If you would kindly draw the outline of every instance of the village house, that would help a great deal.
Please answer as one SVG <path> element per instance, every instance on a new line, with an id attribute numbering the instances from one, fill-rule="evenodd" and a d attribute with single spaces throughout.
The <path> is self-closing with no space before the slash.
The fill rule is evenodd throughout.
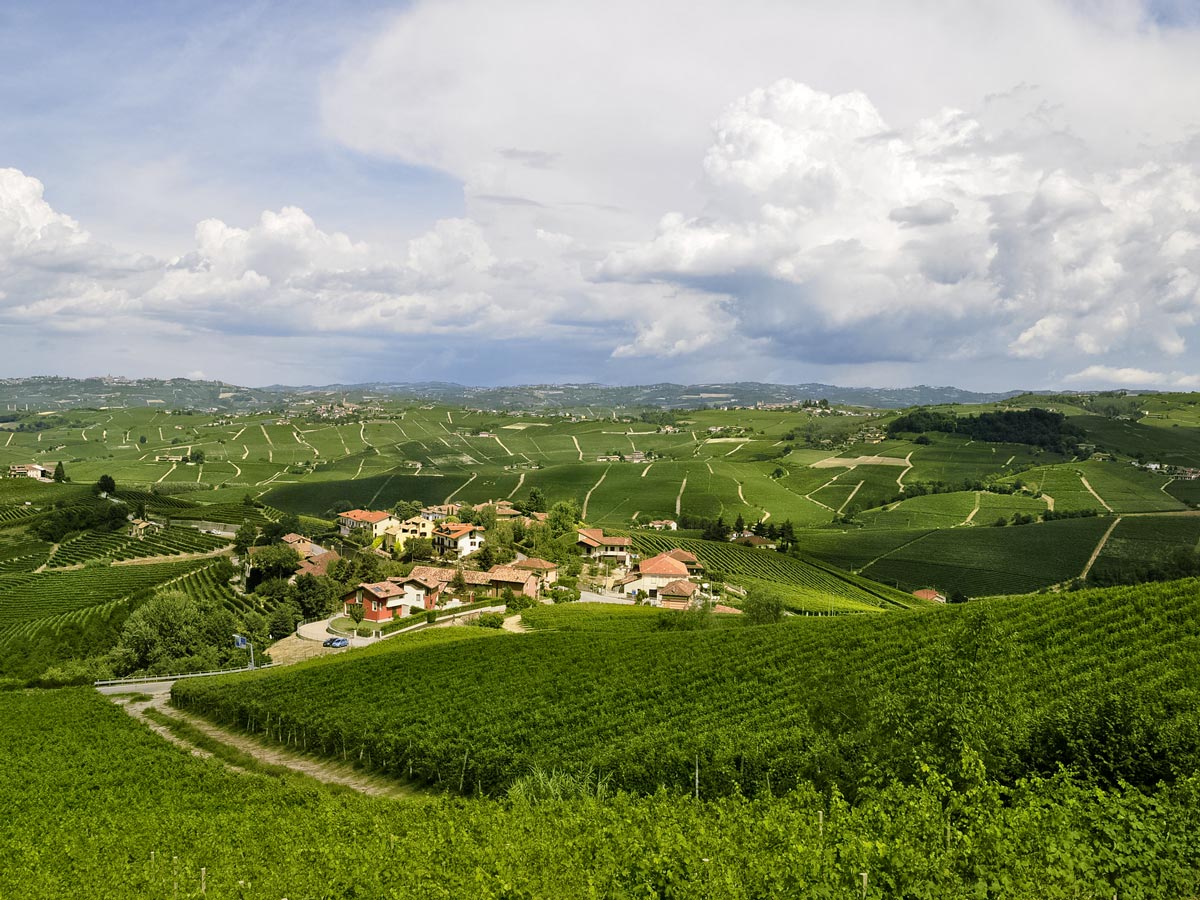
<path id="1" fill-rule="evenodd" d="M 558 567 L 555 563 L 539 558 L 531 557 L 512 563 L 512 567 L 521 570 L 531 572 L 538 576 L 542 585 L 547 586 L 555 584 L 558 579 Z"/>
<path id="2" fill-rule="evenodd" d="M 631 539 L 627 537 L 606 536 L 600 528 L 578 529 L 576 545 L 584 556 L 594 560 L 611 561 L 621 566 L 629 567 L 631 558 L 630 553 Z"/>
<path id="3" fill-rule="evenodd" d="M 382 537 L 388 529 L 399 524 L 397 520 L 389 513 L 384 511 L 374 511 L 355 509 L 338 514 L 338 524 L 342 535 L 347 536 L 356 531 L 369 529 L 369 533 L 372 539 Z"/>
<path id="4" fill-rule="evenodd" d="M 53 470 L 47 468 L 38 464 L 18 464 L 16 465 L 10 465 L 8 469 L 8 477 L 13 478 L 28 477 L 37 479 L 41 481 L 53 481 Z"/>
<path id="5" fill-rule="evenodd" d="M 654 520 L 648 523 L 646 527 L 659 531 L 668 530 L 675 531 L 678 527 L 676 520 L 664 519 L 662 520 Z"/>
<path id="6" fill-rule="evenodd" d="M 674 582 L 688 579 L 689 573 L 687 565 L 682 561 L 664 553 L 640 561 L 635 570 L 618 582 L 620 588 L 626 595 L 633 595 L 642 592 L 653 600 L 658 597 L 659 590 Z"/>
<path id="7" fill-rule="evenodd" d="M 384 542 L 402 551 L 407 541 L 416 538 L 432 540 L 435 525 L 433 521 L 420 515 L 416 515 L 385 529 Z"/>
<path id="8" fill-rule="evenodd" d="M 775 542 L 767 538 L 758 536 L 753 534 L 738 536 L 732 540 L 732 543 L 754 548 L 773 549 L 777 546 Z"/>
<path id="9" fill-rule="evenodd" d="M 449 503 L 447 504 L 435 505 L 424 507 L 421 511 L 419 515 L 427 519 L 433 523 L 452 516 L 457 516 L 462 508 L 462 504 L 456 503 Z"/>
<path id="10" fill-rule="evenodd" d="M 144 539 L 148 534 L 161 532 L 165 527 L 160 523 L 140 518 L 131 519 L 130 536 L 139 539 Z"/>
<path id="11" fill-rule="evenodd" d="M 435 528 L 432 537 L 434 553 L 445 556 L 451 555 L 461 559 L 480 549 L 484 542 L 483 528 L 469 523 L 449 523 Z"/>
<path id="12" fill-rule="evenodd" d="M 363 620 L 374 623 L 388 622 L 396 618 L 406 616 L 425 609 L 424 598 L 417 600 L 406 590 L 405 586 L 390 580 L 374 583 L 361 583 L 351 591 L 342 597 L 343 607 L 348 615 L 350 606 L 362 605 L 363 613 Z"/>
<path id="13" fill-rule="evenodd" d="M 695 597 L 699 590 L 699 586 L 695 583 L 684 579 L 680 579 L 668 583 L 657 590 L 657 605 L 665 609 L 680 610 L 688 609 L 692 604 Z"/>
<path id="14" fill-rule="evenodd" d="M 667 551 L 664 555 L 683 563 L 686 567 L 689 576 L 693 576 L 701 574 L 703 570 L 703 565 L 693 553 L 677 548 Z"/>
<path id="15" fill-rule="evenodd" d="M 926 601 L 942 603 L 946 603 L 947 597 L 940 592 L 934 589 L 921 589 L 913 592 L 913 596 Z"/>

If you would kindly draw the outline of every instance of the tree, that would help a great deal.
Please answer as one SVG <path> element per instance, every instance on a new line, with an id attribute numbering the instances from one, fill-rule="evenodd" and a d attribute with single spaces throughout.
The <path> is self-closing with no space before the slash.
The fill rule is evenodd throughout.
<path id="1" fill-rule="evenodd" d="M 466 591 L 467 584 L 462 566 L 460 566 L 456 568 L 455 573 L 449 584 L 452 590 L 456 593 L 462 593 Z"/>
<path id="2" fill-rule="evenodd" d="M 255 526 L 247 522 L 242 525 L 236 532 L 234 540 L 234 548 L 236 553 L 240 556 L 244 556 L 257 538 L 258 530 Z"/>
<path id="3" fill-rule="evenodd" d="M 734 525 L 734 532 L 740 536 L 746 529 L 746 525 L 743 517 L 740 513 L 736 519 Z"/>
<path id="4" fill-rule="evenodd" d="M 579 507 L 572 501 L 561 501 L 554 504 L 549 511 L 546 524 L 551 536 L 556 537 L 566 534 L 575 530 L 578 524 L 580 513 Z"/>
<path id="5" fill-rule="evenodd" d="M 288 590 L 288 601 L 295 604 L 299 610 L 302 618 L 318 618 L 328 615 L 335 607 L 337 599 L 337 590 L 331 578 L 305 573 L 298 576 Z"/>
<path id="6" fill-rule="evenodd" d="M 547 500 L 543 491 L 537 487 L 533 487 L 530 491 L 528 497 L 523 505 L 525 510 L 532 512 L 545 512 L 547 507 Z"/>
<path id="7" fill-rule="evenodd" d="M 198 464 L 203 464 L 205 461 L 205 452 L 199 449 L 195 449 L 189 454 L 188 461 Z"/>
<path id="8" fill-rule="evenodd" d="M 743 619 L 747 625 L 775 624 L 782 619 L 784 610 L 782 602 L 775 596 L 751 591 L 743 603 Z"/>
<path id="9" fill-rule="evenodd" d="M 168 592 L 157 596 L 131 614 L 124 624 L 118 644 L 112 652 L 113 667 L 122 674 L 158 667 L 162 671 L 169 670 L 171 661 L 190 657 L 200 648 L 200 614 L 195 602 L 182 592 Z"/>
<path id="10" fill-rule="evenodd" d="M 399 501 L 394 508 L 394 513 L 396 517 L 402 521 L 417 516 L 421 512 L 422 504 L 416 501 Z"/>
<path id="11" fill-rule="evenodd" d="M 112 494 L 116 491 L 116 484 L 114 479 L 108 473 L 100 476 L 95 486 L 97 492 Z"/>
<path id="12" fill-rule="evenodd" d="M 145 435 L 141 435 L 138 440 L 139 444 L 143 445 L 147 443 L 147 438 Z"/>
<path id="13" fill-rule="evenodd" d="M 495 553 L 492 544 L 489 542 L 483 545 L 474 557 L 477 563 L 484 569 L 489 569 L 496 564 Z"/>
<path id="14" fill-rule="evenodd" d="M 362 622 L 365 614 L 364 605 L 361 603 L 355 603 L 347 605 L 347 613 L 357 627 Z"/>
<path id="15" fill-rule="evenodd" d="M 53 476 L 53 480 L 57 483 L 61 483 L 66 481 L 65 469 L 63 464 L 60 460 L 56 465 Z"/>
<path id="16" fill-rule="evenodd" d="M 291 547 L 284 545 L 272 545 L 257 551 L 252 558 L 253 567 L 262 572 L 264 579 L 287 578 L 296 570 L 300 562 L 299 554 Z"/>
<path id="17" fill-rule="evenodd" d="M 414 562 L 431 560 L 433 557 L 433 547 L 432 540 L 427 538 L 409 538 L 405 543 L 403 549 L 403 557 L 405 561 Z"/>
<path id="18" fill-rule="evenodd" d="M 271 636 L 277 639 L 281 639 L 291 634 L 294 630 L 297 622 L 304 618 L 298 608 L 289 602 L 285 602 L 276 607 L 268 619 Z"/>

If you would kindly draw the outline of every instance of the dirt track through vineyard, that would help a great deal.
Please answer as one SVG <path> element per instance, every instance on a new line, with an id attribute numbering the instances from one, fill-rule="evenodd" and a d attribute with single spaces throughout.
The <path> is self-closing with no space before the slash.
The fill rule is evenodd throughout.
<path id="1" fill-rule="evenodd" d="M 163 691 L 151 695 L 150 701 L 115 697 L 113 702 L 118 702 L 130 715 L 164 738 L 199 757 L 211 757 L 212 753 L 199 747 L 147 716 L 147 709 L 154 709 L 164 716 L 181 721 L 205 734 L 209 738 L 268 765 L 286 768 L 324 783 L 341 785 L 371 796 L 400 797 L 412 795 L 412 790 L 397 782 L 358 771 L 351 765 L 327 761 L 289 750 L 281 746 L 264 742 L 255 737 L 225 729 L 206 720 L 170 706 L 168 692 Z M 245 770 L 229 763 L 224 763 L 233 771 L 245 774 Z M 130 692 L 136 692 L 138 688 L 131 685 Z"/>

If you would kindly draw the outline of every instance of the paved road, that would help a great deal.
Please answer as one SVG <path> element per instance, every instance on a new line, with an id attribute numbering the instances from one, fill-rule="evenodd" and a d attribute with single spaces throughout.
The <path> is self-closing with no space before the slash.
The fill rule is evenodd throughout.
<path id="1" fill-rule="evenodd" d="M 608 595 L 604 595 L 588 591 L 581 591 L 581 602 L 587 602 L 617 605 L 636 605 L 634 600 L 623 597 Z"/>

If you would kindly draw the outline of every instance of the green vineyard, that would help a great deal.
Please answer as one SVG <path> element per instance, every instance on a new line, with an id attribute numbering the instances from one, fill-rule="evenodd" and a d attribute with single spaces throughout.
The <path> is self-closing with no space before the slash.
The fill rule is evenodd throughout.
<path id="1" fill-rule="evenodd" d="M 887 587 L 836 569 L 813 560 L 802 560 L 792 556 L 767 550 L 748 548 L 733 544 L 674 537 L 660 533 L 633 532 L 635 550 L 647 557 L 676 547 L 691 552 L 711 570 L 720 572 L 734 579 L 741 577 L 784 585 L 799 603 L 837 598 L 850 602 L 855 607 L 905 608 L 920 605 L 920 601 Z"/>
<path id="2" fill-rule="evenodd" d="M 865 777 L 912 778 L 918 756 L 941 768 L 955 766 L 965 745 L 980 754 L 992 776 L 1009 781 L 1029 772 L 1053 773 L 1061 767 L 1106 784 L 1122 780 L 1148 786 L 1200 765 L 1200 710 L 1195 705 L 1192 674 L 1200 664 L 1200 583 L 1190 582 L 1066 594 L 1031 602 L 1024 597 L 878 616 L 794 619 L 783 626 L 652 633 L 550 630 L 469 640 L 438 637 L 256 675 L 175 684 L 174 701 L 188 710 L 335 758 L 354 757 L 383 772 L 423 783 L 491 794 L 503 791 L 533 765 L 605 772 L 620 787 L 641 792 L 698 782 L 705 796 L 768 792 L 804 781 L 852 794 Z M 386 692 L 363 691 L 363 685 L 389 685 Z"/>

